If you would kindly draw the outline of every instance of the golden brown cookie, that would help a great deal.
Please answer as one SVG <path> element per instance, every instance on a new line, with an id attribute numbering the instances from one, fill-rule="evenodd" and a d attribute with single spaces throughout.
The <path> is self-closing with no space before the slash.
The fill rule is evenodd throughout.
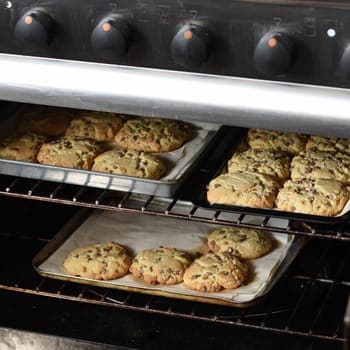
<path id="1" fill-rule="evenodd" d="M 90 139 L 99 142 L 112 142 L 116 133 L 119 131 L 122 126 L 123 122 L 122 118 L 115 114 L 111 113 L 99 112 L 85 111 L 81 111 L 78 116 L 72 119 L 65 133 L 66 136 L 80 137 Z"/>
<path id="2" fill-rule="evenodd" d="M 278 180 L 283 180 L 289 177 L 289 170 L 290 160 L 288 156 L 284 153 L 276 151 L 270 150 L 265 150 L 249 149 L 245 151 L 240 153 L 235 153 L 228 163 L 228 172 L 245 171 L 267 175 L 271 176 Z"/>
<path id="3" fill-rule="evenodd" d="M 228 257 L 222 254 L 210 253 L 207 254 L 195 260 L 192 264 L 186 271 L 183 278 L 184 284 L 187 288 L 201 292 L 217 292 L 226 289 L 228 290 L 238 288 L 246 281 L 248 274 L 248 266 L 246 263 L 242 262 L 236 257 Z"/>
<path id="4" fill-rule="evenodd" d="M 326 137 L 314 135 L 311 135 L 309 140 L 306 145 L 306 149 L 312 151 L 336 152 L 340 152 L 350 154 L 350 139 L 338 138 Z"/>
<path id="5" fill-rule="evenodd" d="M 333 180 L 329 180 L 319 179 L 315 180 L 309 179 L 298 179 L 296 180 L 290 180 L 285 183 L 283 188 L 279 192 L 276 201 L 276 205 L 278 209 L 285 211 L 325 216 L 332 216 L 338 214 L 343 208 L 349 199 L 349 192 L 344 184 Z"/>
<path id="6" fill-rule="evenodd" d="M 256 173 L 244 172 L 233 172 L 231 173 L 221 175 L 210 181 L 207 193 L 207 199 L 210 204 L 221 204 L 243 206 L 247 206 L 259 208 L 272 208 L 278 191 L 279 183 L 272 178 L 266 175 Z"/>
<path id="7" fill-rule="evenodd" d="M 256 259 L 270 252 L 272 247 L 272 242 L 267 234 L 258 230 L 248 229 L 236 227 L 222 227 L 222 228 L 215 230 L 208 235 L 208 245 L 211 250 L 216 253 L 221 253 L 227 256 L 235 256 L 244 259 Z"/>
<path id="8" fill-rule="evenodd" d="M 94 159 L 102 149 L 93 141 L 79 138 L 69 137 L 63 137 L 59 139 L 42 145 L 38 154 L 37 159 L 39 163 L 71 168 L 89 170 L 91 167 Z"/>
<path id="9" fill-rule="evenodd" d="M 161 247 L 156 249 L 148 249 L 141 252 L 134 258 L 129 271 L 136 277 L 149 284 L 166 284 L 168 285 L 181 283 L 183 279 L 184 270 L 191 264 L 191 257 L 185 252 L 172 248 L 167 248 Z"/>
<path id="10" fill-rule="evenodd" d="M 139 177 L 153 179 L 160 179 L 166 172 L 166 166 L 160 159 L 155 156 L 142 152 L 131 150 L 111 150 L 101 154 L 95 158 L 92 170 L 96 171 Z"/>
<path id="11" fill-rule="evenodd" d="M 72 109 L 60 108 L 44 106 L 35 106 L 22 113 L 18 121 L 17 131 L 21 133 L 26 133 L 30 132 L 40 134 L 47 136 L 57 137 L 64 134 L 69 124 L 70 118 L 71 118 L 78 113 L 77 111 Z"/>
<path id="12" fill-rule="evenodd" d="M 156 118 L 135 118 L 127 121 L 116 135 L 115 140 L 116 144 L 123 148 L 147 152 L 156 152 L 156 153 L 172 151 L 181 147 L 184 143 L 190 139 L 191 135 L 191 131 L 188 124 L 178 121 Z"/>
<path id="13" fill-rule="evenodd" d="M 0 158 L 8 159 L 12 160 L 32 162 L 36 162 L 36 157 L 39 150 L 42 144 L 46 141 L 46 137 L 32 133 L 27 133 L 22 135 L 12 136 L 0 141 Z"/>
<path id="14" fill-rule="evenodd" d="M 78 248 L 72 251 L 65 260 L 63 264 L 63 267 L 67 273 L 78 277 L 82 277 L 99 280 L 110 280 L 122 277 L 127 274 L 131 263 L 131 259 L 126 249 L 120 245 L 114 242 L 109 242 L 107 243 L 97 244 L 89 246 Z"/>
<path id="15" fill-rule="evenodd" d="M 308 152 L 303 152 L 293 158 L 291 165 L 291 179 L 327 179 L 334 180 L 346 183 L 350 183 L 350 154 L 322 152 L 320 151 L 306 151 Z"/>
<path id="16" fill-rule="evenodd" d="M 290 154 L 296 154 L 304 150 L 306 145 L 307 140 L 307 136 L 300 134 L 289 132 L 283 132 L 261 129 L 250 129 L 248 132 L 247 140 L 250 147 L 254 149 L 268 150 L 266 149 L 289 153 Z"/>

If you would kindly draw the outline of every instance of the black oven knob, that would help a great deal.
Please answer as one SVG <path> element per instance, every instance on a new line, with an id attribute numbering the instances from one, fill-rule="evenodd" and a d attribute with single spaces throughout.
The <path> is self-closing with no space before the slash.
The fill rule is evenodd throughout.
<path id="1" fill-rule="evenodd" d="M 17 21 L 14 32 L 15 38 L 19 43 L 23 46 L 34 48 L 48 46 L 53 37 L 54 31 L 55 23 L 51 16 L 41 10 L 31 10 L 26 13 Z"/>
<path id="2" fill-rule="evenodd" d="M 128 47 L 130 43 L 131 31 L 129 26 L 127 22 L 120 17 L 112 16 L 108 16 L 98 23 L 92 32 L 91 37 L 91 43 L 92 47 L 98 56 L 102 58 L 109 59 L 119 59 L 124 57 L 127 51 Z"/>
<path id="3" fill-rule="evenodd" d="M 203 28 L 198 26 L 192 25 L 185 25 L 178 31 L 172 40 L 171 45 L 171 53 L 173 61 L 177 64 L 183 67 L 194 68 L 201 66 L 206 60 L 208 55 L 209 37 L 209 33 Z"/>
<path id="4" fill-rule="evenodd" d="M 295 46 L 294 42 L 290 37 L 285 34 L 277 32 L 270 32 L 263 36 L 259 42 L 256 48 L 254 57 L 255 63 L 257 70 L 263 73 L 270 75 L 278 75 L 286 73 L 290 68 L 293 62 L 295 51 Z"/>

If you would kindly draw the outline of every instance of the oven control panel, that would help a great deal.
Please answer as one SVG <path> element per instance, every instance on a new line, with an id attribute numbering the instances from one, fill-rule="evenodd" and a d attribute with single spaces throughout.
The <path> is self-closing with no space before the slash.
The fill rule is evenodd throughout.
<path id="1" fill-rule="evenodd" d="M 176 1 L 160 0 L 0 0 L 0 52 L 57 58 L 186 71 L 323 85 L 350 87 L 350 2 L 299 1 L 272 1 L 180 0 Z"/>

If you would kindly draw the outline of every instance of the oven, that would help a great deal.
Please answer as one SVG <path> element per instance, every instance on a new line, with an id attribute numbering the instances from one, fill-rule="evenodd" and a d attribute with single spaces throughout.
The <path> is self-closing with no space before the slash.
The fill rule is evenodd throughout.
<path id="1" fill-rule="evenodd" d="M 191 175 L 172 191 L 148 193 L 106 184 L 97 185 L 93 178 L 71 173 L 52 178 L 44 171 L 21 164 L 11 168 L 6 160 L 0 160 L 1 245 L 0 264 L 0 349 L 161 349 L 165 348 L 226 349 L 346 349 L 349 343 L 350 223 L 347 219 L 324 222 L 287 217 L 283 226 L 276 225 L 275 213 L 258 214 L 256 222 L 249 219 L 253 215 L 243 209 L 228 214 L 218 209 L 203 208 L 192 199 L 200 181 L 221 162 L 228 144 L 227 137 L 217 137 L 207 152 L 192 168 Z M 211 123 L 229 128 L 260 128 L 344 138 L 350 138 L 350 64 L 349 27 L 350 5 L 348 1 L 299 0 L 169 1 L 103 1 L 8 0 L 0 3 L 0 108 L 3 121 L 23 108 L 39 105 L 184 120 L 189 122 Z M 159 295 L 153 295 L 48 278 L 37 273 L 33 259 L 82 208 L 93 211 L 134 216 L 140 218 L 157 219 L 258 229 L 296 237 L 306 244 L 270 291 L 255 304 L 243 308 Z"/>

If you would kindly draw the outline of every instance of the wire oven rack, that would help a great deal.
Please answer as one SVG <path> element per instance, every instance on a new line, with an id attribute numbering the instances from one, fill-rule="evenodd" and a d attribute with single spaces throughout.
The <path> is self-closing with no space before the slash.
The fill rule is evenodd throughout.
<path id="1" fill-rule="evenodd" d="M 193 205 L 188 206 L 186 212 L 179 210 L 184 203 L 189 203 L 182 200 L 186 197 L 186 191 L 180 193 L 172 199 L 167 202 L 160 203 L 157 197 L 144 195 L 135 195 L 129 191 L 125 193 L 109 190 L 103 190 L 74 185 L 43 181 L 3 175 L 0 175 L 0 195 L 52 202 L 77 206 L 94 208 L 107 210 L 139 212 L 152 215 L 159 215 L 203 222 L 215 222 L 216 225 L 225 225 L 238 226 L 250 228 L 257 228 L 261 230 L 273 230 L 276 232 L 299 235 L 317 238 L 329 239 L 350 242 L 350 222 L 347 222 L 335 225 L 325 225 L 309 223 L 302 223 L 292 220 L 288 220 L 288 225 L 284 228 L 275 225 L 273 218 L 269 216 L 263 217 L 259 217 L 259 224 L 252 224 L 245 221 L 247 217 L 244 213 L 240 214 L 227 213 L 199 208 Z"/>
<path id="2" fill-rule="evenodd" d="M 350 243 L 334 242 L 330 244 L 324 240 L 312 240 L 299 257 L 284 279 L 282 279 L 260 304 L 246 309 L 239 309 L 199 303 L 102 288 L 85 286 L 69 282 L 46 279 L 37 275 L 31 265 L 32 258 L 51 238 L 55 233 L 58 225 L 62 225 L 74 212 L 74 207 L 62 206 L 49 206 L 39 202 L 34 202 L 29 206 L 23 201 L 1 198 L 6 201 L 0 236 L 0 244 L 2 251 L 0 258 L 0 290 L 13 293 L 20 293 L 98 305 L 112 309 L 123 309 L 208 322 L 229 326 L 268 331 L 276 334 L 296 336 L 305 339 L 308 343 L 307 349 L 341 349 L 346 340 L 343 328 L 343 321 L 350 288 Z M 10 213 L 16 210 L 21 210 L 21 220 L 13 222 Z M 16 251 L 16 265 L 12 264 L 14 248 Z M 11 263 L 11 269 L 7 268 Z"/>
<path id="3" fill-rule="evenodd" d="M 220 213 L 189 206 L 185 214 L 179 208 L 183 202 L 181 194 L 168 202 L 159 204 L 158 199 L 152 196 L 136 196 L 131 193 L 121 193 L 7 176 L 0 176 L 0 195 L 16 198 L 37 200 L 26 206 L 31 213 L 21 212 L 21 219 L 17 224 L 22 228 L 17 229 L 12 221 L 6 227 L 6 220 L 2 220 L 2 230 L 0 234 L 0 245 L 4 254 L 0 254 L 0 290 L 55 298 L 98 305 L 113 308 L 119 308 L 150 313 L 242 327 L 302 337 L 308 340 L 308 349 L 321 349 L 320 341 L 325 349 L 340 349 L 346 341 L 346 335 L 343 329 L 345 311 L 350 289 L 350 223 L 330 227 L 321 225 L 304 225 L 290 220 L 288 228 L 273 227 L 273 218 L 268 217 L 262 218 L 259 226 L 245 223 L 245 214 L 227 217 Z M 312 240 L 297 260 L 285 278 L 281 280 L 260 304 L 243 310 L 221 306 L 204 304 L 95 287 L 88 287 L 73 283 L 46 279 L 37 275 L 31 265 L 32 258 L 51 238 L 57 231 L 59 223 L 63 224 L 78 206 L 88 207 L 110 210 L 130 211 L 153 215 L 159 215 L 219 224 L 237 225 L 281 232 L 335 240 L 331 245 L 324 239 Z M 9 271 L 10 253 L 14 248 L 19 249 L 17 262 Z M 57 206 L 53 214 L 52 206 L 44 205 L 43 201 L 71 205 Z M 11 216 L 11 211 L 18 210 L 18 200 L 13 200 L 14 206 L 4 218 Z M 57 210 L 57 224 L 52 219 Z M 44 210 L 51 210 L 49 215 L 44 214 Z M 47 228 L 43 227 L 44 223 L 47 218 Z M 35 211 L 35 205 L 40 207 Z"/>

